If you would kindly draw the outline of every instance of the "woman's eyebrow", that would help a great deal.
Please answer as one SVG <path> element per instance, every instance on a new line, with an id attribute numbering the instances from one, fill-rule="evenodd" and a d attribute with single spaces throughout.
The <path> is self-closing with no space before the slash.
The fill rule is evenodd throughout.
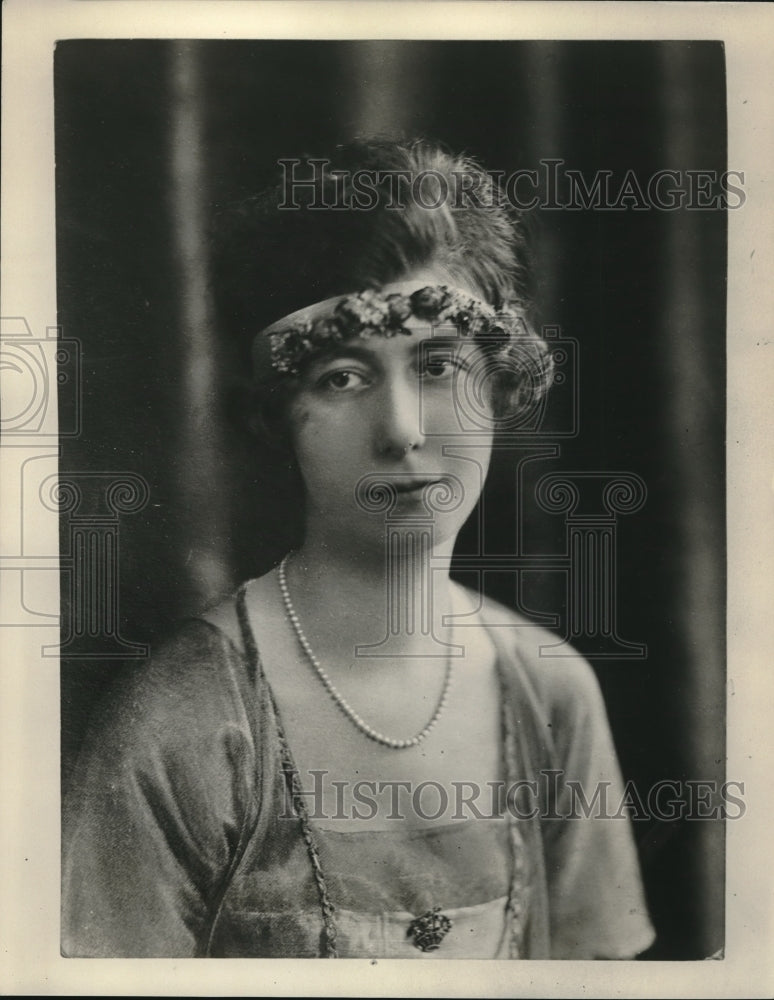
<path id="1" fill-rule="evenodd" d="M 377 365 L 381 363 L 381 352 L 370 346 L 368 339 L 359 338 L 332 344 L 309 361 L 312 366 L 350 358 Z M 412 337 L 402 337 L 401 340 L 405 342 L 405 354 L 411 357 L 423 357 L 433 348 L 443 349 L 449 351 L 458 349 L 467 343 L 473 346 L 470 342 L 454 337 L 429 336 L 420 338 Z"/>
<path id="2" fill-rule="evenodd" d="M 377 357 L 377 353 L 359 341 L 352 340 L 334 344 L 327 348 L 312 359 L 312 363 L 324 363 L 328 361 L 352 357 L 367 361 L 372 361 Z"/>

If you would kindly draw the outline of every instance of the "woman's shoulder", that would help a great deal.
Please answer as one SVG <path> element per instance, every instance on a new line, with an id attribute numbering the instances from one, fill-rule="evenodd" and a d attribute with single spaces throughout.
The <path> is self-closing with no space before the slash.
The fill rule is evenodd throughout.
<path id="1" fill-rule="evenodd" d="M 69 807 L 77 812 L 84 796 L 124 796 L 147 795 L 163 806 L 180 792 L 193 802 L 203 798 L 229 809 L 230 794 L 242 788 L 240 801 L 250 801 L 256 759 L 268 760 L 272 737 L 266 709 L 251 681 L 246 660 L 230 637 L 224 619 L 222 627 L 208 616 L 182 620 L 166 640 L 153 647 L 149 658 L 123 667 L 105 679 L 105 683 L 87 718 L 68 792 Z M 226 615 L 232 600 L 223 601 L 222 615 Z"/>
<path id="2" fill-rule="evenodd" d="M 580 712 L 586 713 L 604 711 L 602 699 L 596 674 L 586 659 L 557 634 L 488 596 L 481 596 L 478 614 L 498 653 L 503 671 L 515 683 L 521 687 L 551 715 L 558 713 L 576 715 Z"/>
<path id="3" fill-rule="evenodd" d="M 219 615 L 214 614 L 215 609 L 208 609 L 178 621 L 164 638 L 152 646 L 151 654 L 143 669 L 137 670 L 137 681 L 162 686 L 170 685 L 178 691 L 189 687 L 206 688 L 220 681 L 220 674 L 231 671 L 242 657 L 242 649 L 235 639 L 235 634 L 227 625 L 228 607 L 232 606 L 236 616 L 236 603 L 233 596 L 218 605 Z"/>
<path id="4" fill-rule="evenodd" d="M 188 740 L 196 734 L 203 738 L 210 729 L 221 727 L 229 721 L 243 725 L 250 714 L 254 691 L 243 651 L 235 641 L 235 633 L 229 619 L 229 608 L 236 620 L 236 597 L 232 596 L 222 601 L 217 608 L 179 621 L 166 637 L 152 645 L 150 656 L 145 660 L 125 665 L 107 680 L 99 700 L 90 717 L 90 728 L 97 728 L 103 733 L 112 732 L 121 743 L 130 733 L 135 746 L 160 742 L 168 745 L 182 739 Z"/>
<path id="5" fill-rule="evenodd" d="M 563 769 L 571 764 L 573 773 L 578 774 L 592 766 L 601 766 L 605 772 L 616 773 L 615 757 L 605 703 L 596 674 L 586 659 L 556 634 L 501 604 L 485 597 L 481 604 L 480 616 L 497 649 L 504 692 L 513 707 L 514 717 L 538 755 L 552 767 Z"/>

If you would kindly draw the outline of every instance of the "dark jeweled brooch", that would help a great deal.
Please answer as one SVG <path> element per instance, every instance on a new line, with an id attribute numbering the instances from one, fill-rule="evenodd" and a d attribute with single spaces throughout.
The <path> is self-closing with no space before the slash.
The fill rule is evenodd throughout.
<path id="1" fill-rule="evenodd" d="M 424 952 L 437 950 L 441 942 L 452 927 L 452 921 L 446 916 L 440 912 L 440 907 L 436 906 L 412 921 L 408 928 L 407 935 L 413 938 L 413 944 Z"/>

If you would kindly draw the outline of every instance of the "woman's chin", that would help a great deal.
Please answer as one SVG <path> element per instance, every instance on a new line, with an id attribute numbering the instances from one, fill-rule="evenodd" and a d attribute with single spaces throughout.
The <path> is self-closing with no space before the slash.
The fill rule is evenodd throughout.
<path id="1" fill-rule="evenodd" d="M 407 508 L 393 511 L 388 519 L 381 515 L 363 519 L 354 515 L 350 519 L 334 524 L 327 523 L 324 528 L 312 526 L 307 533 L 307 539 L 320 538 L 325 539 L 325 547 L 329 552 L 350 553 L 361 558 L 365 557 L 381 560 L 387 557 L 400 559 L 404 554 L 435 550 L 439 547 L 452 547 L 461 527 L 460 518 L 436 514 L 431 518 L 425 513 Z"/>

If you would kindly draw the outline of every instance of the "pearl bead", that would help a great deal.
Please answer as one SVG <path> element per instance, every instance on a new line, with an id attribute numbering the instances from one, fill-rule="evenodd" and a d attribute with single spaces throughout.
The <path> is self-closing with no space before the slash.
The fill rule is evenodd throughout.
<path id="1" fill-rule="evenodd" d="M 380 733 L 367 724 L 351 707 L 335 687 L 314 653 L 309 642 L 304 633 L 291 599 L 286 577 L 286 566 L 289 554 L 280 563 L 278 571 L 278 581 L 286 612 L 301 647 L 324 686 L 338 707 L 363 734 L 374 741 L 393 749 L 403 749 L 420 745 L 429 734 L 439 719 L 447 701 L 452 675 L 453 660 L 449 655 L 443 688 L 433 716 L 424 728 L 412 738 L 404 739 L 395 739 Z"/>

